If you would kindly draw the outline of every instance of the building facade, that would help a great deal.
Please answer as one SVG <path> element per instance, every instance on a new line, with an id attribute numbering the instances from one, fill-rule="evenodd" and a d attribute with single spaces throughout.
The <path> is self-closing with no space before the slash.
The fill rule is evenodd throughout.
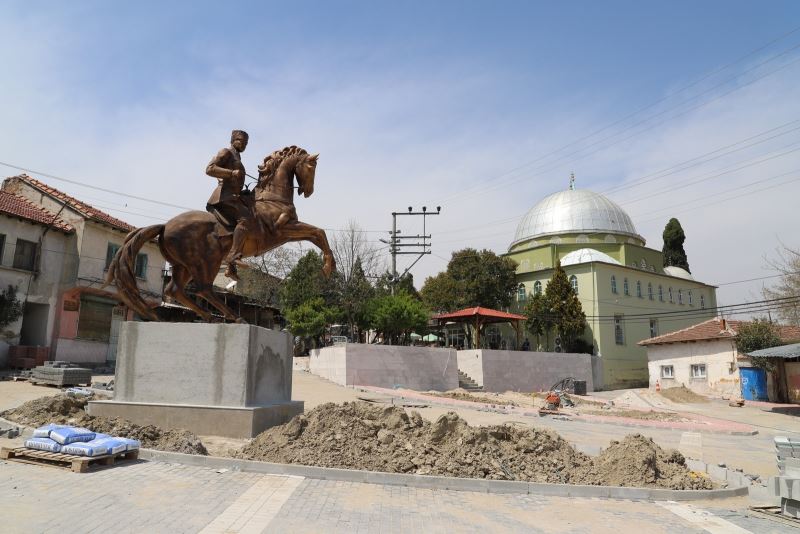
<path id="1" fill-rule="evenodd" d="M 656 336 L 659 332 L 679 329 L 715 315 L 716 286 L 697 281 L 689 272 L 677 267 L 663 267 L 662 251 L 648 248 L 627 213 L 604 195 L 571 187 L 567 190 L 550 195 L 531 208 L 518 225 L 515 237 L 506 255 L 517 263 L 517 278 L 519 285 L 515 308 L 520 311 L 532 295 L 544 292 L 556 266 L 560 262 L 579 298 L 588 323 L 583 339 L 598 357 L 599 367 L 595 382 L 595 389 L 610 389 L 641 386 L 648 384 L 647 352 L 637 342 Z M 554 340 L 542 339 L 537 341 L 543 350 L 554 350 Z M 534 349 L 538 343 L 530 339 Z"/>

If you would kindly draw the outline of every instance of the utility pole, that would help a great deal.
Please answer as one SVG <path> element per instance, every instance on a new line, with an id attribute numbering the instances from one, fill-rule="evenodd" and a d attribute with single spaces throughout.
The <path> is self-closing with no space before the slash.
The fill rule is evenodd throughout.
<path id="1" fill-rule="evenodd" d="M 431 254 L 430 234 L 426 234 L 426 216 L 440 215 L 441 209 L 440 205 L 436 207 L 436 213 L 431 212 L 427 212 L 427 207 L 423 206 L 421 210 L 415 212 L 410 205 L 407 212 L 392 212 L 393 222 L 389 240 L 380 239 L 380 241 L 390 245 L 390 252 L 392 259 L 392 265 L 390 285 L 392 295 L 394 295 L 394 288 L 398 281 L 426 254 Z M 423 233 L 420 235 L 400 235 L 401 231 L 397 229 L 397 216 L 423 216 Z M 406 268 L 402 274 L 398 275 L 397 270 L 397 255 L 418 255 L 418 257 Z M 408 243 L 403 240 L 417 240 L 412 243 Z"/>

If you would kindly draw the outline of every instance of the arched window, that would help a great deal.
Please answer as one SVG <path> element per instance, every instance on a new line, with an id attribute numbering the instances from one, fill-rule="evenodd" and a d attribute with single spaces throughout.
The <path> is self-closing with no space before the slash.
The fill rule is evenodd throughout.
<path id="1" fill-rule="evenodd" d="M 646 269 L 647 268 L 647 264 L 645 259 L 642 259 L 640 263 L 642 269 Z"/>
<path id="2" fill-rule="evenodd" d="M 652 283 L 648 283 L 648 296 L 649 300 L 654 300 L 654 295 Z"/>
<path id="3" fill-rule="evenodd" d="M 675 302 L 674 301 L 673 291 L 671 287 L 668 288 L 668 292 L 669 302 L 671 303 Z"/>
<path id="4" fill-rule="evenodd" d="M 623 283 L 623 287 L 624 295 L 629 296 L 629 288 L 628 279 L 626 278 L 624 278 Z"/>
<path id="5" fill-rule="evenodd" d="M 693 297 L 692 292 L 690 289 L 688 292 L 688 303 L 691 307 L 693 304 Z"/>
<path id="6" fill-rule="evenodd" d="M 658 287 L 658 295 L 659 301 L 663 302 L 664 301 L 663 288 L 660 284 Z"/>
<path id="7" fill-rule="evenodd" d="M 678 292 L 678 302 L 679 304 L 683 304 L 683 294 L 682 289 L 679 289 Z"/>
<path id="8" fill-rule="evenodd" d="M 617 288 L 616 279 L 614 275 L 612 275 L 611 278 L 611 290 L 613 294 L 616 294 L 617 292 Z"/>
<path id="9" fill-rule="evenodd" d="M 572 288 L 576 295 L 578 294 L 578 281 L 576 276 L 572 274 L 569 278 L 570 284 Z"/>
<path id="10" fill-rule="evenodd" d="M 517 301 L 523 304 L 526 300 L 526 292 L 524 284 L 520 284 L 518 287 L 517 294 Z"/>
<path id="11" fill-rule="evenodd" d="M 642 282 L 638 281 L 636 283 L 636 291 L 637 297 L 642 298 L 642 288 L 641 283 Z"/>
<path id="12" fill-rule="evenodd" d="M 536 281 L 534 284 L 534 295 L 541 295 L 542 291 L 542 285 L 540 281 Z"/>
<path id="13" fill-rule="evenodd" d="M 700 305 L 703 310 L 705 307 L 705 302 L 704 295 L 701 294 L 700 299 Z"/>

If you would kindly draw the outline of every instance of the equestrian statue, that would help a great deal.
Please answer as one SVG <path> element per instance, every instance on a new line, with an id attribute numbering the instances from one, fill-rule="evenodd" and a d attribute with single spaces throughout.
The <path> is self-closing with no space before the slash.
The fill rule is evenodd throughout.
<path id="1" fill-rule="evenodd" d="M 185 292 L 186 284 L 193 282 L 197 293 L 231 321 L 244 322 L 213 293 L 213 282 L 224 260 L 227 266 L 225 275 L 238 281 L 237 266 L 243 258 L 257 256 L 289 242 L 308 240 L 323 252 L 323 274 L 329 277 L 336 265 L 325 232 L 321 229 L 298 220 L 294 204 L 295 178 L 298 193 L 308 198 L 313 192 L 318 154 L 312 155 L 302 148 L 290 146 L 269 154 L 260 165 L 257 183 L 252 192 L 244 187 L 246 173 L 240 155 L 246 148 L 249 136 L 243 130 L 233 130 L 230 146 L 219 151 L 206 168 L 206 174 L 217 179 L 218 185 L 209 199 L 205 211 L 191 211 L 180 214 L 165 223 L 137 229 L 129 233 L 110 264 L 105 282 L 116 285 L 118 298 L 142 317 L 158 321 L 157 315 L 138 290 L 135 272 L 135 263 L 138 252 L 146 242 L 157 238 L 160 251 L 172 267 L 172 277 L 163 292 L 194 311 L 205 321 L 212 321 L 211 314 L 196 304 Z"/>

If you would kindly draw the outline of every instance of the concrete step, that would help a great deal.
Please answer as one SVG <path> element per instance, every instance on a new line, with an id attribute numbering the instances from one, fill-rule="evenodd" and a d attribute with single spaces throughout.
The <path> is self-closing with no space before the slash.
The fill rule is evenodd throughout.
<path id="1" fill-rule="evenodd" d="M 477 382 L 463 372 L 459 370 L 458 372 L 459 382 L 459 387 L 466 390 L 471 391 L 483 391 L 483 388 L 477 384 Z"/>

